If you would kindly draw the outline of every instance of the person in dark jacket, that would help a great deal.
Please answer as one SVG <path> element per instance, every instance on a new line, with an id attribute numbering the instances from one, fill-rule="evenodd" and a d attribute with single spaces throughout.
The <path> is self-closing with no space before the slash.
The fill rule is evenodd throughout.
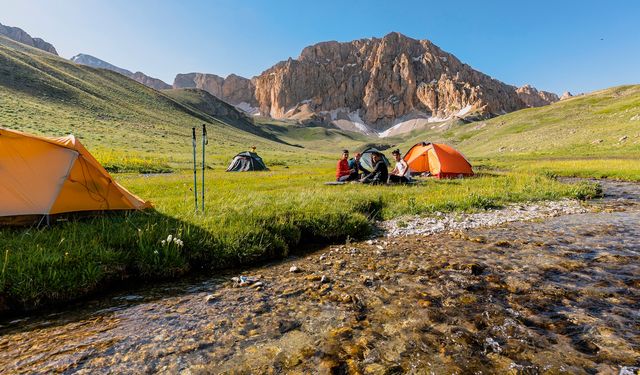
<path id="1" fill-rule="evenodd" d="M 352 176 L 354 180 L 359 180 L 362 176 L 363 175 L 369 174 L 370 172 L 362 166 L 361 159 L 362 154 L 360 153 L 356 153 L 354 157 L 354 158 L 349 159 L 349 168 L 353 170 Z"/>
<path id="2" fill-rule="evenodd" d="M 388 169 L 386 164 L 382 157 L 382 155 L 375 151 L 372 155 L 372 163 L 374 167 L 373 171 L 366 175 L 360 180 L 362 183 L 377 184 L 385 184 L 388 179 Z"/>

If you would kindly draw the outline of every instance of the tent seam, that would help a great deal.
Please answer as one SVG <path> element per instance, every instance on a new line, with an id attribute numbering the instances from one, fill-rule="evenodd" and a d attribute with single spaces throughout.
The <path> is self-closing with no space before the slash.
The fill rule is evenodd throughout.
<path id="1" fill-rule="evenodd" d="M 50 206 L 49 207 L 46 213 L 46 215 L 50 215 L 51 211 L 53 207 L 57 201 L 60 195 L 60 193 L 65 183 L 68 179 L 72 168 L 79 156 L 79 152 L 75 151 L 76 150 L 68 149 L 75 154 L 70 163 L 66 173 L 63 179 L 61 179 L 61 182 L 58 187 Z"/>

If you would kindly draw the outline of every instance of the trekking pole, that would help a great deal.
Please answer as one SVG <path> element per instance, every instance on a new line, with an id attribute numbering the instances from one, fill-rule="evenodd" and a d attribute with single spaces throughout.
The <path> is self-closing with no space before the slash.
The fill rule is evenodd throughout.
<path id="1" fill-rule="evenodd" d="M 202 124 L 202 180 L 201 199 L 201 203 L 202 211 L 204 214 L 205 206 L 205 198 L 204 200 L 205 192 L 205 147 L 208 143 L 207 133 L 205 124 Z"/>
<path id="2" fill-rule="evenodd" d="M 198 206 L 197 184 L 197 176 L 196 155 L 196 129 L 194 126 L 192 129 L 192 135 L 193 157 L 193 161 L 194 183 L 194 188 L 195 208 L 195 212 L 197 212 Z"/>

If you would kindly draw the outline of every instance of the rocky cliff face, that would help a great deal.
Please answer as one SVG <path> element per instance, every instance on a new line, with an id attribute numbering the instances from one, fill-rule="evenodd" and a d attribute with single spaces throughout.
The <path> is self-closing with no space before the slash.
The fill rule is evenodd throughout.
<path id="1" fill-rule="evenodd" d="M 195 73 L 189 73 L 187 74 L 178 74 L 174 79 L 173 88 L 198 88 L 206 91 L 218 98 L 239 107 L 248 112 L 250 108 L 258 106 L 254 95 L 255 87 L 252 81 L 246 78 L 232 74 L 225 78 L 213 74 Z"/>
<path id="2" fill-rule="evenodd" d="M 565 100 L 570 98 L 574 96 L 573 95 L 571 92 L 567 91 L 566 91 L 561 95 L 560 100 Z"/>
<path id="3" fill-rule="evenodd" d="M 297 59 L 282 61 L 251 80 L 233 74 L 225 78 L 213 74 L 193 73 L 176 75 L 173 88 L 199 88 L 250 113 L 307 123 L 330 123 L 344 129 L 368 133 L 381 132 L 410 121 L 418 120 L 422 124 L 459 117 L 490 117 L 528 107 L 547 105 L 560 99 L 555 94 L 538 90 L 528 85 L 518 88 L 501 82 L 475 70 L 427 40 L 415 40 L 398 33 L 391 33 L 382 38 L 363 39 L 345 43 L 325 42 L 305 48 Z"/>
<path id="4" fill-rule="evenodd" d="M 471 114 L 489 116 L 497 115 L 527 107 L 548 104 L 559 99 L 554 94 L 538 91 L 532 88 L 524 90 L 525 94 L 519 94 L 517 88 L 503 83 L 475 70 L 427 40 L 415 40 L 398 33 L 391 33 L 382 38 L 363 39 L 345 43 L 333 42 L 324 42 L 305 48 L 299 58 L 282 61 L 255 78 L 255 96 L 261 113 L 276 118 L 286 118 L 298 115 L 301 110 L 318 115 L 327 121 L 347 121 L 358 127 L 372 128 L 377 131 L 386 129 L 400 121 L 410 118 L 422 118 L 434 121 Z"/>
<path id="5" fill-rule="evenodd" d="M 20 28 L 7 26 L 0 24 L 0 35 L 3 35 L 18 42 L 31 46 L 56 55 L 58 54 L 56 50 L 53 45 L 47 42 L 40 38 L 33 38 L 26 32 Z"/>
<path id="6" fill-rule="evenodd" d="M 169 89 L 173 87 L 159 79 L 151 77 L 139 71 L 135 73 L 125 69 L 116 66 L 93 56 L 85 54 L 79 54 L 72 57 L 70 60 L 78 64 L 90 66 L 96 68 L 108 69 L 109 70 L 114 71 L 156 90 Z"/>
<path id="7" fill-rule="evenodd" d="M 143 73 L 138 71 L 131 76 L 132 79 L 136 80 L 136 81 L 154 89 L 159 90 L 171 89 L 172 86 L 157 78 L 151 77 Z"/>
<path id="8" fill-rule="evenodd" d="M 517 95 L 519 96 L 528 107 L 537 107 L 546 105 L 560 100 L 556 94 L 544 91 L 539 91 L 533 87 L 529 85 L 524 85 L 516 90 Z"/>

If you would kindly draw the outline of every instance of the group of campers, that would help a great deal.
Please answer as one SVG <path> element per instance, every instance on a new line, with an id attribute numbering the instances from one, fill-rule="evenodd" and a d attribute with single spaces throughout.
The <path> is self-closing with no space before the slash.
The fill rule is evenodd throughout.
<path id="1" fill-rule="evenodd" d="M 343 182 L 355 181 L 370 184 L 403 183 L 407 183 L 411 181 L 411 173 L 407 163 L 402 157 L 399 148 L 391 152 L 396 164 L 390 173 L 387 165 L 381 152 L 375 151 L 371 152 L 371 160 L 372 170 L 367 170 L 361 161 L 362 153 L 356 153 L 354 158 L 349 159 L 349 151 L 345 149 L 337 165 L 336 176 L 336 181 Z"/>

